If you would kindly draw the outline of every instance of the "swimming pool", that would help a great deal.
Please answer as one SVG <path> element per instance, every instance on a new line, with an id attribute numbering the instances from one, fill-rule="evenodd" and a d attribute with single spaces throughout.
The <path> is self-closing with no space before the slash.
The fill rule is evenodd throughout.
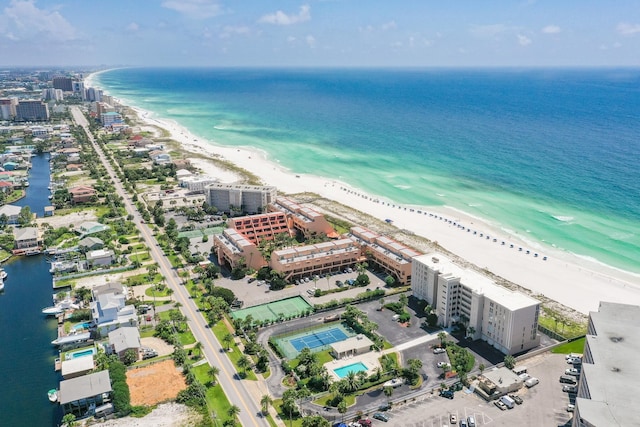
<path id="1" fill-rule="evenodd" d="M 91 325 L 91 323 L 87 322 L 83 322 L 85 323 L 80 323 L 76 324 L 71 327 L 72 330 L 76 330 L 89 329 L 89 328 Z"/>
<path id="2" fill-rule="evenodd" d="M 338 368 L 333 370 L 336 375 L 341 379 L 347 376 L 351 372 L 357 373 L 363 371 L 368 371 L 368 367 L 362 362 L 359 362 Z"/>
<path id="3" fill-rule="evenodd" d="M 87 348 L 89 349 L 80 350 L 66 353 L 66 360 L 73 359 L 81 357 L 91 356 L 95 354 L 95 348 Z"/>

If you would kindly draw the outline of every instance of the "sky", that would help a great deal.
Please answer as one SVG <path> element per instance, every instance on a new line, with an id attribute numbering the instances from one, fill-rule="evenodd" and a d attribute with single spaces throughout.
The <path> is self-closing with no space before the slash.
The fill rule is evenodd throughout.
<path id="1" fill-rule="evenodd" d="M 640 3 L 636 0 L 517 0 L 513 1 L 447 0 L 128 0 L 0 0 L 0 66 L 267 66 L 330 67 L 489 67 L 640 66 Z"/>

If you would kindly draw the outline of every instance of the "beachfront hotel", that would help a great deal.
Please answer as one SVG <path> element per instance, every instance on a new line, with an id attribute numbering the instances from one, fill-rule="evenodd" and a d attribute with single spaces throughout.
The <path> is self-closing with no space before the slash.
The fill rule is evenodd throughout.
<path id="1" fill-rule="evenodd" d="M 227 219 L 227 226 L 239 232 L 252 243 L 256 245 L 265 240 L 267 241 L 274 240 L 276 235 L 285 233 L 289 236 L 293 235 L 289 228 L 286 215 L 282 212 L 271 212 L 269 213 L 231 218 Z"/>
<path id="2" fill-rule="evenodd" d="M 640 351 L 640 306 L 605 302 L 601 302 L 598 311 L 589 313 L 588 328 L 585 345 L 572 426 L 578 427 L 628 426 L 640 424 L 640 409 L 637 405 L 637 397 L 640 391 L 640 368 L 637 362 L 637 358 Z"/>
<path id="3" fill-rule="evenodd" d="M 269 211 L 277 211 L 284 212 L 287 216 L 290 228 L 300 233 L 306 237 L 310 237 L 314 234 L 324 234 L 331 238 L 338 238 L 339 236 L 335 231 L 331 225 L 322 214 L 311 208 L 303 206 L 288 198 L 279 197 L 276 201 L 269 206 Z"/>
<path id="4" fill-rule="evenodd" d="M 213 243 L 219 265 L 226 265 L 232 268 L 239 266 L 240 264 L 244 264 L 249 268 L 257 270 L 267 265 L 267 262 L 259 250 L 257 246 L 241 233 L 235 229 L 227 228 L 219 235 L 215 235 Z"/>
<path id="5" fill-rule="evenodd" d="M 472 270 L 460 267 L 442 253 L 432 253 L 413 258 L 412 268 L 412 289 L 414 297 L 424 300 L 433 307 L 438 318 L 438 323 L 449 328 L 455 323 L 466 323 L 471 339 L 481 339 L 506 354 L 516 354 L 538 346 L 540 339 L 537 333 L 538 319 L 540 307 L 539 301 L 525 295 L 500 286 L 488 278 Z"/>
<path id="6" fill-rule="evenodd" d="M 208 205 L 215 206 L 220 212 L 230 212 L 235 209 L 239 209 L 243 212 L 248 213 L 260 213 L 265 212 L 268 205 L 276 200 L 277 194 L 277 188 L 272 186 L 255 186 L 239 184 L 231 184 L 215 183 L 205 187 L 204 191 Z"/>
<path id="7" fill-rule="evenodd" d="M 367 261 L 375 263 L 389 274 L 395 277 L 399 284 L 404 285 L 411 285 L 412 279 L 412 259 L 422 254 L 394 240 L 376 233 L 363 227 L 357 226 L 351 228 L 349 237 L 360 247 Z"/>

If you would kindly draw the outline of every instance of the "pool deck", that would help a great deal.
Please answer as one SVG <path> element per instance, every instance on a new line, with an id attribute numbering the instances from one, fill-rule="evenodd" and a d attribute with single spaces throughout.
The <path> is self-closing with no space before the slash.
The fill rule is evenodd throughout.
<path id="1" fill-rule="evenodd" d="M 370 352 L 365 353 L 334 360 L 326 363 L 323 365 L 331 377 L 336 381 L 342 380 L 333 370 L 360 362 L 364 364 L 367 368 L 367 375 L 373 374 L 376 368 L 381 366 L 378 360 L 385 352 L 370 351 Z"/>

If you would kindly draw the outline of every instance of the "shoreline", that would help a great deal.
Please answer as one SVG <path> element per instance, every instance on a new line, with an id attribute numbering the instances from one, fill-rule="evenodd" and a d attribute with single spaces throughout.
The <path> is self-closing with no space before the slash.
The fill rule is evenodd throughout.
<path id="1" fill-rule="evenodd" d="M 532 296 L 541 295 L 585 314 L 598 308 L 599 301 L 626 302 L 640 299 L 640 275 L 622 270 L 584 257 L 528 241 L 526 237 L 510 233 L 486 220 L 447 206 L 425 207 L 414 205 L 400 205 L 387 198 L 371 195 L 338 180 L 307 174 L 295 174 L 269 158 L 267 153 L 250 147 L 228 147 L 195 135 L 175 121 L 156 117 L 155 113 L 134 106 L 123 100 L 117 100 L 136 112 L 139 122 L 166 130 L 184 151 L 207 157 L 212 156 L 229 162 L 258 176 L 264 184 L 276 186 L 280 192 L 287 194 L 313 193 L 325 199 L 334 201 L 381 220 L 391 219 L 398 231 L 404 230 L 430 240 L 480 269 L 484 269 L 532 292 Z M 206 174 L 217 177 L 223 182 L 233 182 L 241 177 L 201 158 L 191 160 Z M 606 293 L 601 290 L 602 284 L 607 286 Z M 92 83 L 91 74 L 86 80 Z"/>

